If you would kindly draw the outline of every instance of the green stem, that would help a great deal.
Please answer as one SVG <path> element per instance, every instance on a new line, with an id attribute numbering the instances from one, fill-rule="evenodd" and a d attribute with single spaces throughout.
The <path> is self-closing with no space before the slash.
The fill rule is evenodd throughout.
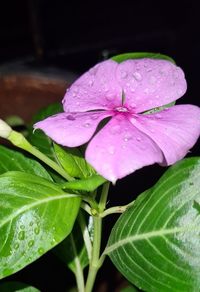
<path id="1" fill-rule="evenodd" d="M 67 174 L 65 170 L 64 170 L 56 163 L 29 143 L 26 139 L 22 134 L 15 131 L 11 131 L 11 132 L 7 139 L 16 146 L 30 153 L 42 161 L 46 164 L 53 169 L 63 177 L 69 181 L 75 180 L 74 179 L 74 178 Z"/>
<path id="2" fill-rule="evenodd" d="M 115 206 L 107 209 L 100 214 L 98 215 L 103 218 L 111 214 L 121 213 L 125 212 L 128 208 L 134 204 L 134 201 L 132 201 L 132 202 L 126 205 L 120 206 Z"/>
<path id="3" fill-rule="evenodd" d="M 84 292 L 84 278 L 83 271 L 79 258 L 77 254 L 77 250 L 75 245 L 73 236 L 71 235 L 70 234 L 70 239 L 72 248 L 75 256 L 74 259 L 76 269 L 75 271 L 75 275 L 77 286 L 79 292 Z"/>
<path id="4" fill-rule="evenodd" d="M 90 264 L 89 269 L 88 276 L 85 289 L 85 292 L 90 292 L 92 291 L 98 270 L 100 268 L 99 263 L 99 259 L 101 240 L 102 221 L 103 220 L 99 217 L 94 217 L 94 237 L 93 242 L 92 255 Z"/>
<path id="5" fill-rule="evenodd" d="M 101 257 L 101 261 L 100 258 L 101 239 L 102 231 L 102 218 L 101 218 L 98 213 L 97 216 L 93 216 L 94 224 L 94 230 L 93 241 L 92 254 L 89 269 L 88 276 L 85 289 L 85 292 L 91 292 L 93 288 L 95 281 L 97 273 L 99 269 L 103 263 L 105 257 Z M 103 212 L 105 208 L 106 205 L 109 188 L 109 182 L 108 182 L 103 185 L 101 196 L 100 199 L 98 206 L 98 209 L 99 213 Z"/>

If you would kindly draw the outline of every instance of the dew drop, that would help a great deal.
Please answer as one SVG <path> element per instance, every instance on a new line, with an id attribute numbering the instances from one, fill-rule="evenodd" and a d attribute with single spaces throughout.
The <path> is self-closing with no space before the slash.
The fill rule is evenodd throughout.
<path id="1" fill-rule="evenodd" d="M 25 232 L 24 231 L 20 231 L 18 235 L 18 239 L 20 240 L 24 240 L 25 238 Z"/>
<path id="2" fill-rule="evenodd" d="M 72 115 L 68 115 L 67 118 L 68 120 L 73 121 L 75 120 L 75 117 Z"/>
<path id="3" fill-rule="evenodd" d="M 32 221 L 28 224 L 31 226 L 33 226 L 34 222 Z"/>
<path id="4" fill-rule="evenodd" d="M 16 251 L 19 247 L 19 243 L 15 243 L 14 246 L 14 248 Z"/>
<path id="5" fill-rule="evenodd" d="M 141 137 L 136 137 L 136 140 L 139 142 L 141 142 L 142 138 L 141 140 Z"/>
<path id="6" fill-rule="evenodd" d="M 107 94 L 106 96 L 106 100 L 111 101 L 115 98 L 114 97 L 113 94 Z"/>
<path id="7" fill-rule="evenodd" d="M 125 71 L 121 71 L 121 78 L 124 79 L 128 76 L 128 73 Z"/>
<path id="8" fill-rule="evenodd" d="M 162 117 L 162 115 L 161 114 L 157 114 L 156 117 L 157 119 L 161 119 Z"/>
<path id="9" fill-rule="evenodd" d="M 114 135 L 119 133 L 121 129 L 122 128 L 118 125 L 116 125 L 111 128 L 110 129 L 110 133 Z"/>
<path id="10" fill-rule="evenodd" d="M 134 109 L 136 106 L 136 104 L 134 103 L 130 103 L 130 108 Z"/>
<path id="11" fill-rule="evenodd" d="M 34 229 L 34 232 L 37 236 L 40 232 L 40 229 L 41 228 L 37 227 Z"/>
<path id="12" fill-rule="evenodd" d="M 92 115 L 91 116 L 92 121 L 93 120 L 97 120 L 99 116 L 96 114 Z"/>
<path id="13" fill-rule="evenodd" d="M 90 122 L 86 122 L 82 125 L 86 128 L 87 128 L 91 126 L 91 123 Z"/>
<path id="14" fill-rule="evenodd" d="M 34 245 L 34 240 L 30 240 L 28 243 L 28 246 L 31 247 Z"/>
<path id="15" fill-rule="evenodd" d="M 44 253 L 44 250 L 41 246 L 38 250 L 38 252 L 40 255 Z"/>
<path id="16" fill-rule="evenodd" d="M 138 81 L 141 81 L 142 79 L 142 77 L 140 73 L 136 71 L 136 72 L 133 73 L 133 77 Z"/>
<path id="17" fill-rule="evenodd" d="M 90 87 L 92 87 L 94 82 L 91 78 L 88 83 Z"/>
<path id="18" fill-rule="evenodd" d="M 124 136 L 124 139 L 122 139 L 126 142 L 127 142 L 132 139 L 132 134 L 128 133 L 127 132 Z"/>
<path id="19" fill-rule="evenodd" d="M 20 227 L 22 230 L 26 228 L 25 227 L 24 225 L 20 225 Z"/>
<path id="20" fill-rule="evenodd" d="M 115 147 L 113 146 L 109 146 L 108 151 L 110 154 L 114 154 L 115 152 Z"/>
<path id="21" fill-rule="evenodd" d="M 78 93 L 79 89 L 78 86 L 74 85 L 73 87 L 73 91 L 74 93 Z"/>

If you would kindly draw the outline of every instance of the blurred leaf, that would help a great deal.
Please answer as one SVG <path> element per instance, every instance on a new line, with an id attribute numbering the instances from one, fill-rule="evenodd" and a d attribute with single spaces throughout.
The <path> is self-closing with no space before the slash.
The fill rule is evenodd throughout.
<path id="1" fill-rule="evenodd" d="M 64 239 L 72 230 L 80 205 L 80 198 L 73 194 L 66 193 L 53 183 L 41 177 L 22 172 L 8 172 L 0 177 L 0 230 L 0 278 L 3 278 L 16 272 L 37 259 Z"/>
<path id="2" fill-rule="evenodd" d="M 189 158 L 179 162 L 170 168 L 157 183 L 154 187 L 139 196 L 136 200 L 133 206 L 122 214 L 112 230 L 105 253 L 109 255 L 114 264 L 125 277 L 132 283 L 144 291 L 151 291 L 155 292 L 166 291 L 180 291 L 184 292 L 193 291 L 199 291 L 200 283 L 200 187 L 200 158 Z"/>
<path id="3" fill-rule="evenodd" d="M 0 291 L 3 292 L 39 292 L 41 291 L 37 289 L 24 283 L 13 281 L 9 282 L 0 283 Z"/>
<path id="4" fill-rule="evenodd" d="M 21 171 L 27 173 L 34 174 L 52 181 L 52 179 L 48 172 L 45 169 L 41 164 L 34 160 L 26 157 L 22 154 L 16 151 L 12 150 L 0 145 L 0 174 L 2 174 L 9 171 Z"/>
<path id="5" fill-rule="evenodd" d="M 73 229 L 70 235 L 56 247 L 54 249 L 55 254 L 66 264 L 71 271 L 72 271 L 75 275 L 79 265 L 83 270 L 89 263 L 89 261 L 87 251 L 84 243 L 82 231 L 78 222 L 77 220 L 74 225 Z"/>
<path id="6" fill-rule="evenodd" d="M 94 175 L 86 179 L 76 180 L 64 183 L 62 186 L 63 189 L 74 190 L 78 190 L 82 191 L 91 192 L 95 190 L 101 185 L 106 182 L 106 179 L 99 175 Z"/>
<path id="7" fill-rule="evenodd" d="M 156 59 L 160 59 L 167 60 L 173 63 L 175 63 L 175 61 L 170 57 L 169 56 L 158 53 L 144 52 L 129 52 L 131 53 L 120 54 L 112 57 L 111 59 L 119 63 L 120 63 L 126 60 L 133 59 L 150 58 Z"/>
<path id="8" fill-rule="evenodd" d="M 54 148 L 56 156 L 58 160 L 62 166 L 67 172 L 70 176 L 80 178 L 86 178 L 96 173 L 94 169 L 90 166 L 82 156 L 81 152 L 76 148 L 70 148 L 66 147 L 64 148 L 54 143 Z"/>
<path id="9" fill-rule="evenodd" d="M 139 290 L 135 287 L 131 286 L 128 286 L 120 290 L 120 292 L 137 292 L 141 290 Z"/>

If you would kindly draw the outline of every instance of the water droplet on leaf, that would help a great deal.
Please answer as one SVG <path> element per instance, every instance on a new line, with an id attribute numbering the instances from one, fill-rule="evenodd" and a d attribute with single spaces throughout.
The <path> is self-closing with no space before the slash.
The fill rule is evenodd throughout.
<path id="1" fill-rule="evenodd" d="M 38 250 L 38 252 L 40 255 L 44 253 L 44 250 L 41 246 Z"/>
<path id="2" fill-rule="evenodd" d="M 34 245 L 34 240 L 30 240 L 28 243 L 28 246 L 31 247 Z"/>
<path id="3" fill-rule="evenodd" d="M 41 228 L 37 227 L 34 229 L 34 232 L 37 236 L 40 232 L 40 229 Z"/>
<path id="4" fill-rule="evenodd" d="M 18 235 L 18 239 L 20 240 L 24 240 L 25 238 L 25 232 L 24 231 L 20 231 Z"/>

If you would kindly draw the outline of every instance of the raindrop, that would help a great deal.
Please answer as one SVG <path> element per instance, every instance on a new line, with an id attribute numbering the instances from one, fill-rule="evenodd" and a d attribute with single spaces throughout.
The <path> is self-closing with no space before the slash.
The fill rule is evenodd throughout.
<path id="1" fill-rule="evenodd" d="M 14 246 L 14 248 L 16 251 L 19 247 L 19 243 L 15 243 Z"/>
<path id="2" fill-rule="evenodd" d="M 130 108 L 134 109 L 136 106 L 136 104 L 134 103 L 130 103 Z"/>
<path id="3" fill-rule="evenodd" d="M 75 117 L 72 115 L 68 115 L 67 118 L 68 120 L 73 121 L 75 120 Z"/>
<path id="4" fill-rule="evenodd" d="M 78 86 L 74 85 L 73 88 L 73 92 L 76 93 L 78 92 Z"/>
<path id="5" fill-rule="evenodd" d="M 97 120 L 99 116 L 96 114 L 92 115 L 91 116 L 92 121 L 93 120 Z"/>
<path id="6" fill-rule="evenodd" d="M 138 81 L 141 81 L 142 79 L 142 77 L 140 73 L 136 71 L 136 72 L 133 73 L 133 77 Z"/>
<path id="7" fill-rule="evenodd" d="M 110 154 L 114 154 L 115 152 L 115 147 L 113 146 L 109 146 L 108 151 Z"/>
<path id="8" fill-rule="evenodd" d="M 87 128 L 91 126 L 91 123 L 90 122 L 86 122 L 82 125 L 86 128 Z"/>
<path id="9" fill-rule="evenodd" d="M 25 232 L 24 231 L 20 231 L 18 235 L 18 239 L 20 240 L 24 240 L 25 238 Z"/>
<path id="10" fill-rule="evenodd" d="M 53 238 L 51 242 L 51 245 L 54 245 L 56 241 L 54 238 Z"/>
<path id="11" fill-rule="evenodd" d="M 108 101 L 112 101 L 114 99 L 114 95 L 112 94 L 108 94 L 107 93 L 106 98 Z"/>
<path id="12" fill-rule="evenodd" d="M 41 246 L 38 250 L 38 251 L 39 254 L 43 254 L 44 252 L 44 250 Z"/>
<path id="13" fill-rule="evenodd" d="M 124 141 L 127 142 L 132 139 L 132 134 L 128 133 L 127 132 L 124 136 Z"/>
<path id="14" fill-rule="evenodd" d="M 124 79 L 128 76 L 128 73 L 125 71 L 121 71 L 121 78 Z"/>
<path id="15" fill-rule="evenodd" d="M 162 117 L 162 115 L 161 114 L 157 114 L 156 117 L 156 118 L 161 119 Z"/>
<path id="16" fill-rule="evenodd" d="M 33 226 L 34 222 L 32 221 L 28 224 L 31 226 Z"/>
<path id="17" fill-rule="evenodd" d="M 76 97 L 77 94 L 74 92 L 72 94 L 73 97 Z"/>
<path id="18" fill-rule="evenodd" d="M 90 87 L 91 86 L 92 86 L 94 82 L 91 78 L 88 83 Z"/>
<path id="19" fill-rule="evenodd" d="M 110 133 L 114 135 L 119 133 L 121 129 L 120 125 L 116 125 L 114 126 L 110 129 Z"/>
<path id="20" fill-rule="evenodd" d="M 25 229 L 25 226 L 24 225 L 20 225 L 20 226 L 21 229 Z"/>
<path id="21" fill-rule="evenodd" d="M 28 246 L 31 247 L 34 245 L 34 240 L 30 240 L 28 243 Z"/>
<path id="22" fill-rule="evenodd" d="M 36 227 L 34 230 L 34 232 L 37 236 L 40 232 L 40 231 L 39 227 Z"/>
<path id="23" fill-rule="evenodd" d="M 141 142 L 142 138 L 141 140 L 141 137 L 136 137 L 136 140 L 139 142 Z"/>

